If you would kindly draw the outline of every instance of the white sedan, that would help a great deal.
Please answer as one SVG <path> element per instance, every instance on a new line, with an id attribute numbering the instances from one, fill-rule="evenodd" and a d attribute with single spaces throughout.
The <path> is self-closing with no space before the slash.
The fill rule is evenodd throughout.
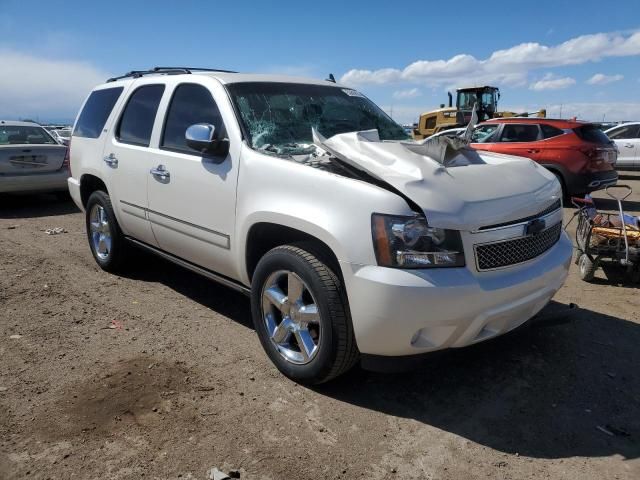
<path id="1" fill-rule="evenodd" d="M 467 128 L 451 128 L 453 129 L 444 130 L 434 134 L 427 138 L 430 138 L 428 139 L 444 136 L 453 138 L 454 137 L 458 137 L 464 133 L 466 129 Z"/>
<path id="2" fill-rule="evenodd" d="M 41 126 L 35 123 L 0 120 L 0 193 L 17 192 L 58 192 L 63 195 L 68 192 L 67 179 L 70 175 L 67 154 L 68 148 L 60 144 Z"/>
<path id="3" fill-rule="evenodd" d="M 619 151 L 616 168 L 631 168 L 636 169 L 640 168 L 640 122 L 632 122 L 615 126 L 605 131 L 609 138 L 614 141 Z"/>

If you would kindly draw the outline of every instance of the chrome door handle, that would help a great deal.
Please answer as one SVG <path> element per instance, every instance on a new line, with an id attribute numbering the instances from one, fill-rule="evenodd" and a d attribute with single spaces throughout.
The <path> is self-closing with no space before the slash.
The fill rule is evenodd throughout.
<path id="1" fill-rule="evenodd" d="M 118 159 L 116 158 L 114 153 L 110 153 L 109 155 L 104 157 L 103 160 L 106 164 L 113 168 L 117 167 L 118 163 Z"/>
<path id="2" fill-rule="evenodd" d="M 627 148 L 632 148 L 635 146 L 632 144 L 625 144 L 624 146 Z"/>
<path id="3" fill-rule="evenodd" d="M 170 172 L 166 170 L 165 166 L 163 165 L 159 165 L 156 167 L 151 169 L 150 172 L 153 176 L 157 176 L 164 180 L 170 178 Z"/>

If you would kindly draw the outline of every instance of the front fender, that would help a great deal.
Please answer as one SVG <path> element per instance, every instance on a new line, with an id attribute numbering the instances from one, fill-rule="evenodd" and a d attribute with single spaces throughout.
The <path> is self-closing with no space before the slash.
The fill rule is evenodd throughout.
<path id="1" fill-rule="evenodd" d="M 330 247 L 339 261 L 367 265 L 376 263 L 371 234 L 371 214 L 375 212 L 402 215 L 411 215 L 411 210 L 404 199 L 394 193 L 361 180 L 356 180 L 281 158 L 260 154 L 245 146 L 238 180 L 237 213 L 235 243 L 238 261 L 238 272 L 243 282 L 248 282 L 245 256 L 247 236 L 252 226 L 262 222 L 285 226 L 315 237 Z"/>

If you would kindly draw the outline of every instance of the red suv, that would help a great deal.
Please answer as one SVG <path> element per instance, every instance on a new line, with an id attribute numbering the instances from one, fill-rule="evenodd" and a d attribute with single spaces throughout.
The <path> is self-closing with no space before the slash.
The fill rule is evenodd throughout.
<path id="1" fill-rule="evenodd" d="M 572 120 L 515 117 L 490 120 L 477 125 L 473 133 L 471 146 L 475 149 L 526 157 L 538 162 L 556 175 L 561 183 L 565 197 L 584 194 L 617 183 L 618 176 L 615 167 L 618 153 L 614 143 L 595 124 Z"/>

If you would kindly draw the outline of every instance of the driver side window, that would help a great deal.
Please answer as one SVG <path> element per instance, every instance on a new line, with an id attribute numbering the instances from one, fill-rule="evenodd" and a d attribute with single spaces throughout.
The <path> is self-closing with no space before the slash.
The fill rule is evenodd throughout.
<path id="1" fill-rule="evenodd" d="M 197 123 L 205 123 L 212 124 L 216 130 L 215 136 L 217 139 L 224 138 L 224 127 L 218 107 L 208 89 L 201 85 L 184 83 L 178 86 L 175 90 L 166 115 L 164 129 L 160 147 L 164 149 L 197 155 L 202 155 L 186 145 L 185 133 L 188 127 Z"/>
<path id="2" fill-rule="evenodd" d="M 498 128 L 498 124 L 491 124 L 489 125 L 481 125 L 475 128 L 473 132 L 472 131 L 471 143 L 492 143 L 493 141 L 494 134 Z"/>

